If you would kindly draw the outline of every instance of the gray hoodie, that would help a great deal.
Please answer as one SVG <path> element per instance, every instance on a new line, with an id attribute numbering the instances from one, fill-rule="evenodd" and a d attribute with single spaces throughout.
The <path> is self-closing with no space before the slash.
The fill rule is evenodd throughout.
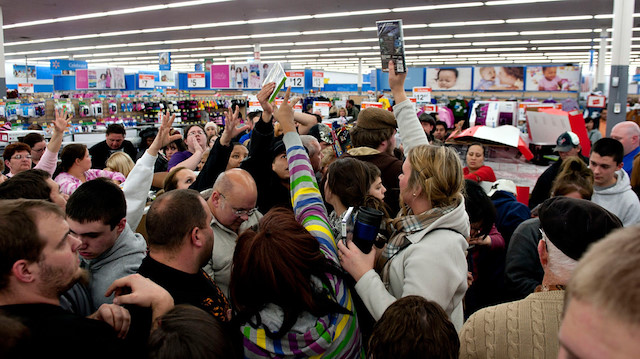
<path id="1" fill-rule="evenodd" d="M 94 312 L 102 304 L 111 304 L 114 296 L 105 297 L 105 292 L 114 280 L 121 278 L 128 275 L 137 273 L 138 268 L 145 256 L 147 247 L 145 239 L 139 233 L 134 233 L 128 225 L 127 225 L 114 244 L 110 249 L 98 257 L 92 260 L 82 260 L 82 267 L 88 270 L 90 274 L 89 290 L 91 295 Z"/>
<path id="2" fill-rule="evenodd" d="M 594 186 L 594 193 L 592 197 L 592 202 L 596 203 L 614 214 L 622 221 L 625 227 L 635 224 L 640 223 L 640 201 L 630 185 L 630 178 L 624 170 L 619 170 L 614 173 L 618 180 L 614 186 L 605 188 Z"/>

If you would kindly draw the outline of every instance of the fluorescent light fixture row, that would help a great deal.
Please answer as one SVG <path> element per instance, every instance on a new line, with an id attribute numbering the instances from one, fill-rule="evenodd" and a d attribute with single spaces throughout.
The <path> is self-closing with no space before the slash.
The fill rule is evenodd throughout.
<path id="1" fill-rule="evenodd" d="M 489 37 L 510 36 L 516 36 L 520 34 L 521 33 L 515 32 L 493 32 L 491 33 L 481 33 L 459 34 L 453 36 L 456 38 L 462 38 L 481 37 Z"/>
<path id="2" fill-rule="evenodd" d="M 394 12 L 405 12 L 424 11 L 445 9 L 458 8 L 479 7 L 485 4 L 481 2 L 470 2 L 466 3 L 448 4 L 432 5 L 420 6 L 402 7 L 390 9 Z"/>
<path id="3" fill-rule="evenodd" d="M 577 16 L 568 16 L 548 17 L 528 18 L 510 19 L 506 20 L 506 23 L 533 23 L 541 22 L 564 21 L 585 20 L 589 20 L 595 17 L 591 15 L 579 15 Z"/>

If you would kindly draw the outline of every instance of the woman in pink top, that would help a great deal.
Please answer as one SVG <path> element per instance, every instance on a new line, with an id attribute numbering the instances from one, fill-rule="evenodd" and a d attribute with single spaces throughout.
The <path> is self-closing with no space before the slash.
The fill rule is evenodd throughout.
<path id="1" fill-rule="evenodd" d="M 125 181 L 125 177 L 122 173 L 95 169 L 91 169 L 91 157 L 85 144 L 70 144 L 63 148 L 61 156 L 60 172 L 55 178 L 55 182 L 59 184 L 61 193 L 70 195 L 84 182 L 100 177 L 104 177 L 109 178 L 119 184 Z"/>

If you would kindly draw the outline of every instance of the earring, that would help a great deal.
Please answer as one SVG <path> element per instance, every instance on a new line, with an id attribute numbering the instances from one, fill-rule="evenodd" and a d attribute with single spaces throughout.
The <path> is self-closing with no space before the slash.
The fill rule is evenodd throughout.
<path id="1" fill-rule="evenodd" d="M 414 198 L 416 195 L 416 193 L 413 193 Z"/>

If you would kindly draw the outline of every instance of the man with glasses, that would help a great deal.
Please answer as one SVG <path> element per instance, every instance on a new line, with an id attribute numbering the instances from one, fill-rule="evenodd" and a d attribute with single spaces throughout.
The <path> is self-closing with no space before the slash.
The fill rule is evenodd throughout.
<path id="1" fill-rule="evenodd" d="M 472 315 L 465 323 L 460 334 L 460 358 L 513 358 L 517 357 L 526 358 L 538 357 L 543 358 L 557 358 L 559 349 L 558 336 L 565 295 L 565 288 L 578 262 L 589 246 L 603 238 L 612 231 L 622 227 L 622 222 L 613 214 L 591 201 L 566 197 L 554 197 L 543 202 L 539 211 L 539 216 L 542 228 L 538 249 L 539 258 L 544 271 L 542 283 L 535 291 L 522 300 L 502 304 L 481 309 Z"/>
<path id="2" fill-rule="evenodd" d="M 34 168 L 45 170 L 51 175 L 54 173 L 57 163 L 58 152 L 61 146 L 64 132 L 72 115 L 69 114 L 62 110 L 56 110 L 56 118 L 53 124 L 53 131 L 51 139 L 38 163 Z M 18 173 L 28 170 L 32 168 L 32 148 L 27 144 L 20 142 L 10 144 L 6 147 L 3 153 L 4 162 L 9 171 L 5 176 L 11 177 Z"/>
<path id="3" fill-rule="evenodd" d="M 247 171 L 240 169 L 231 169 L 219 175 L 213 186 L 213 191 L 207 203 L 213 215 L 211 223 L 214 233 L 214 243 L 212 257 L 204 267 L 205 272 L 214 279 L 216 283 L 228 298 L 229 296 L 229 287 L 233 255 L 238 237 L 244 230 L 257 224 L 262 215 L 256 210 L 257 188 L 254 179 Z"/>

